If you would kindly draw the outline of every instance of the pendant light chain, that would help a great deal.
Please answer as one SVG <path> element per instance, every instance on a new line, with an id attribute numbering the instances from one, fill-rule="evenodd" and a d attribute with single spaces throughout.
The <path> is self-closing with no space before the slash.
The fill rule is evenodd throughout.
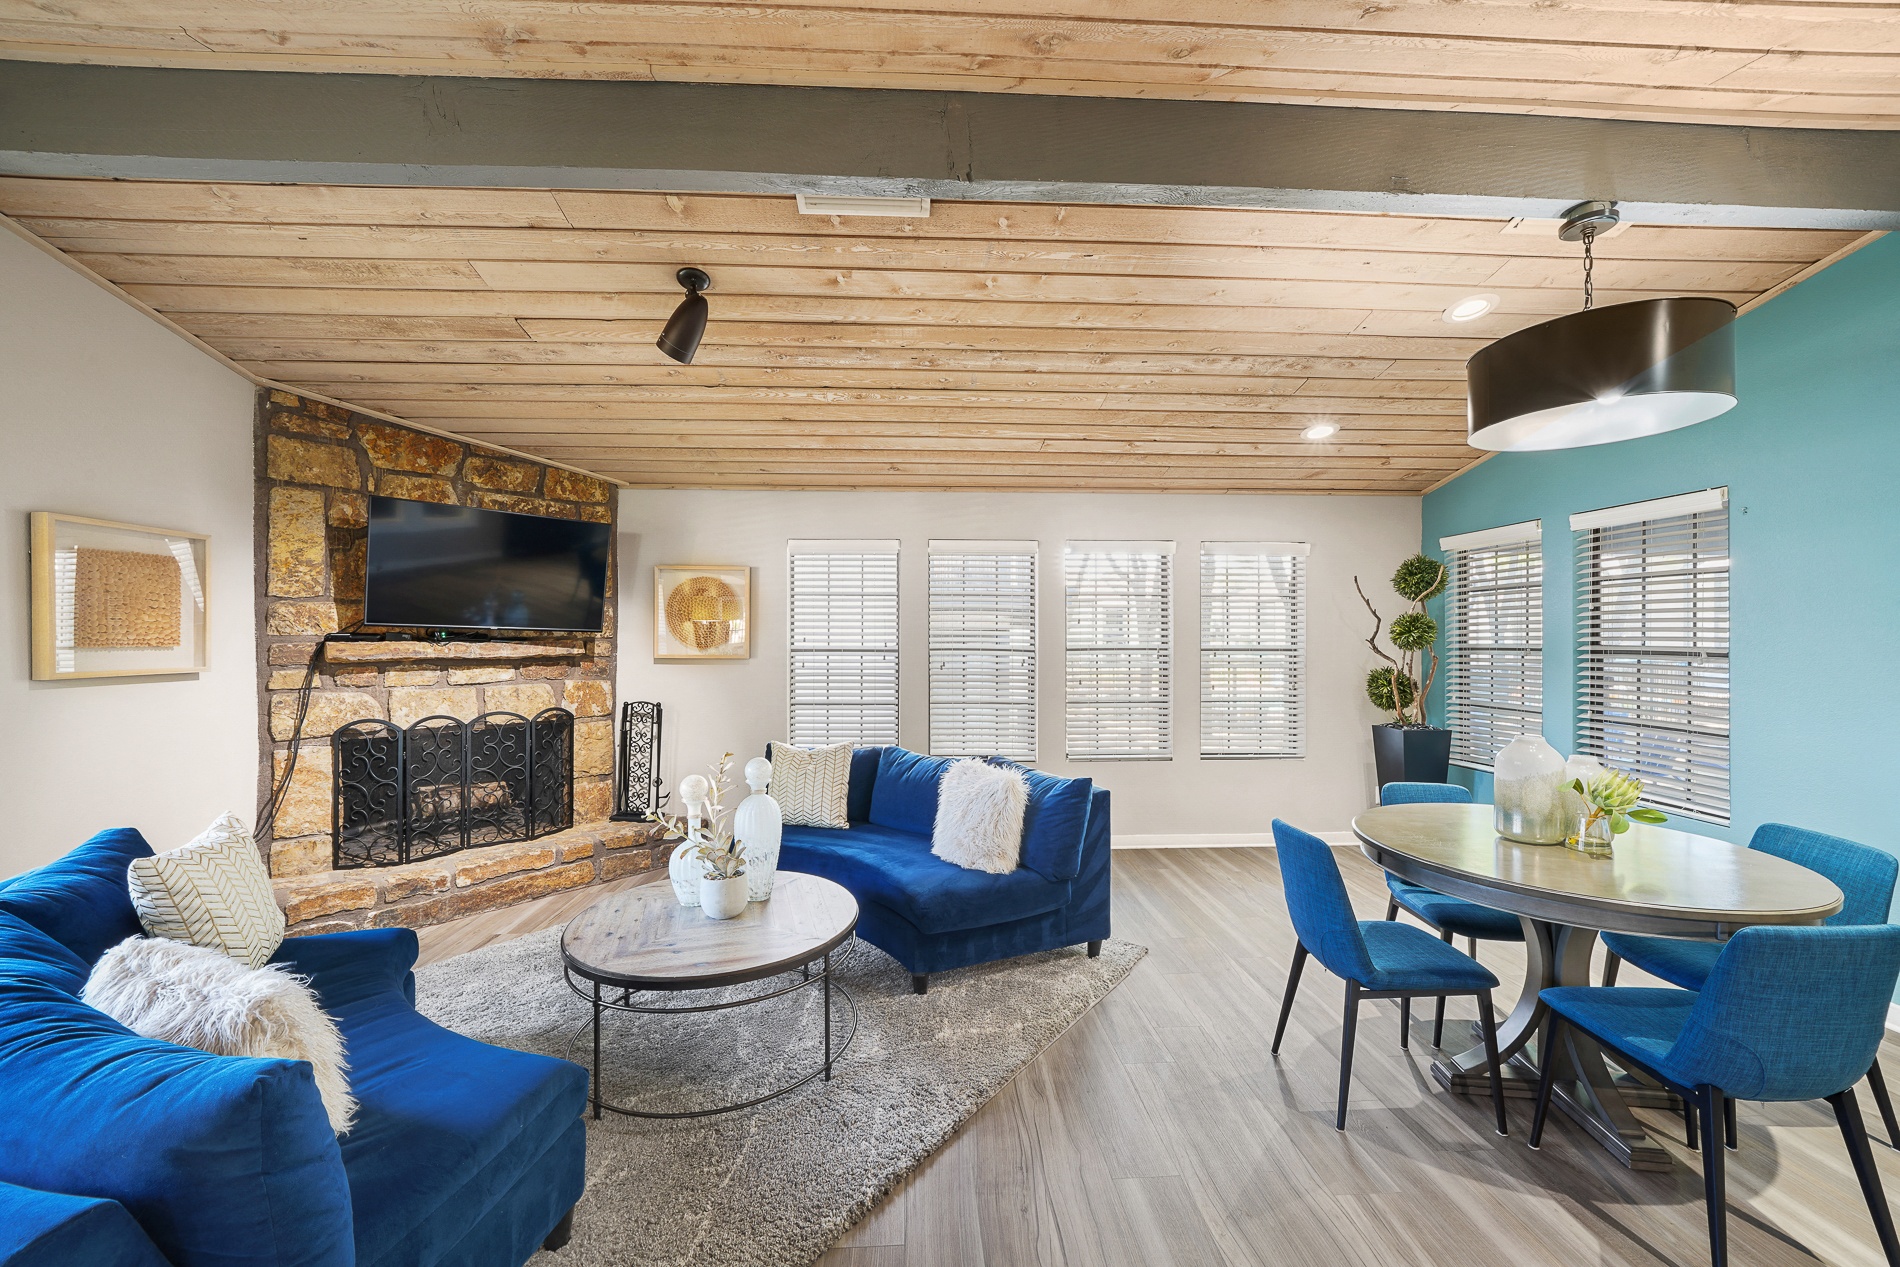
<path id="1" fill-rule="evenodd" d="M 1584 251 L 1584 296 L 1583 309 L 1588 312 L 1593 306 L 1594 295 L 1593 288 L 1593 243 L 1596 232 L 1595 225 L 1587 224 L 1582 227 L 1581 235 Z"/>

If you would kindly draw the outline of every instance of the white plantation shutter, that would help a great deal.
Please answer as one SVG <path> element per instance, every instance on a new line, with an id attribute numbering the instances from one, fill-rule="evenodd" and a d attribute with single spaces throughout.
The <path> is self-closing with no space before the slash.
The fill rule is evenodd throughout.
<path id="1" fill-rule="evenodd" d="M 1172 542 L 1070 542 L 1065 553 L 1067 755 L 1072 759 L 1113 758 L 1165 758 L 1171 754 L 1171 584 Z"/>
<path id="2" fill-rule="evenodd" d="M 1491 770 L 1497 751 L 1522 734 L 1542 734 L 1542 649 L 1543 625 L 1541 521 L 1440 540 L 1450 573 L 1444 636 L 1447 717 L 1452 734 L 1451 761 L 1467 768 Z"/>
<path id="3" fill-rule="evenodd" d="M 1307 545 L 1296 543 L 1203 542 L 1200 563 L 1200 639 L 1201 755 L 1205 757 L 1293 757 L 1303 753 L 1304 606 Z"/>
<path id="4" fill-rule="evenodd" d="M 896 541 L 793 541 L 788 544 L 790 638 L 790 742 L 802 746 L 840 743 L 891 744 L 898 742 L 898 550 Z"/>
<path id="5" fill-rule="evenodd" d="M 1717 490 L 1572 517 L 1577 553 L 1579 671 L 1577 737 L 1579 749 L 1643 781 L 1645 803 L 1721 823 L 1729 822 L 1730 562 L 1726 490 Z"/>
<path id="6" fill-rule="evenodd" d="M 931 541 L 928 573 L 929 617 L 930 753 L 941 756 L 1005 756 L 1032 762 L 1037 755 L 1036 704 L 1036 584 L 1037 544 L 1031 542 Z"/>

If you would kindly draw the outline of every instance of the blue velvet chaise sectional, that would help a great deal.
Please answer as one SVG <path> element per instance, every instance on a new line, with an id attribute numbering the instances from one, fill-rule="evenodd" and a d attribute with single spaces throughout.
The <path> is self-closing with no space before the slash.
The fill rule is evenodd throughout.
<path id="1" fill-rule="evenodd" d="M 853 753 L 848 796 L 848 829 L 786 826 L 779 867 L 824 876 L 850 890 L 861 905 L 857 935 L 889 953 L 911 973 L 915 992 L 925 993 L 930 974 L 1029 953 L 1086 943 L 1092 957 L 1110 934 L 1110 795 L 1087 779 L 1060 779 L 996 757 L 989 761 L 1022 771 L 1029 788 L 1020 868 L 1006 876 L 966 870 L 930 853 L 939 782 L 953 759 L 927 756 L 893 746 L 859 748 Z"/>
<path id="2" fill-rule="evenodd" d="M 104 832 L 57 862 L 0 883 L 0 1265 L 25 1267 L 518 1267 L 539 1248 L 564 1244 L 583 1185 L 586 1071 L 568 1062 L 489 1046 L 438 1027 L 414 1010 L 415 933 L 402 928 L 290 938 L 276 958 L 308 978 L 344 1035 L 359 1112 L 354 1129 L 340 1141 L 332 1132 L 308 1063 L 224 1057 L 137 1036 L 78 999 L 92 965 L 107 948 L 141 931 L 127 892 L 127 865 L 153 851 L 135 830 Z"/>

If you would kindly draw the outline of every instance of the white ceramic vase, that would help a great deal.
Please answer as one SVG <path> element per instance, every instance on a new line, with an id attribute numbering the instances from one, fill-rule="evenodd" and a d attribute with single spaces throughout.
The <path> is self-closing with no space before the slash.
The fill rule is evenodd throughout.
<path id="1" fill-rule="evenodd" d="M 768 900 L 772 894 L 781 844 L 783 821 L 780 806 L 766 791 L 772 774 L 770 762 L 763 758 L 754 758 L 745 766 L 745 777 L 752 794 L 743 800 L 734 813 L 733 830 L 746 859 L 750 901 Z"/>
<path id="2" fill-rule="evenodd" d="M 1563 843 L 1570 823 L 1562 793 L 1564 781 L 1564 758 L 1539 734 L 1523 734 L 1501 748 L 1494 762 L 1495 830 L 1502 836 L 1534 845 Z"/>
<path id="3" fill-rule="evenodd" d="M 702 877 L 699 882 L 699 904 L 707 917 L 714 919 L 730 919 L 742 913 L 748 904 L 748 876 L 743 875 L 727 878 Z"/>

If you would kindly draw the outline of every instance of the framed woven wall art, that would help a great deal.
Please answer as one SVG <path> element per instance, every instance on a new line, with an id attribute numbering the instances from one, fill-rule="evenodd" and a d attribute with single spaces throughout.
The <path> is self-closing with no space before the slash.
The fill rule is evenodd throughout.
<path id="1" fill-rule="evenodd" d="M 656 565 L 654 607 L 654 660 L 659 661 L 743 660 L 750 656 L 750 567 L 742 565 Z"/>
<path id="2" fill-rule="evenodd" d="M 165 675 L 198 672 L 207 666 L 208 577 L 207 566 L 208 536 L 50 512 L 33 512 L 30 517 L 32 676 L 34 680 Z"/>

